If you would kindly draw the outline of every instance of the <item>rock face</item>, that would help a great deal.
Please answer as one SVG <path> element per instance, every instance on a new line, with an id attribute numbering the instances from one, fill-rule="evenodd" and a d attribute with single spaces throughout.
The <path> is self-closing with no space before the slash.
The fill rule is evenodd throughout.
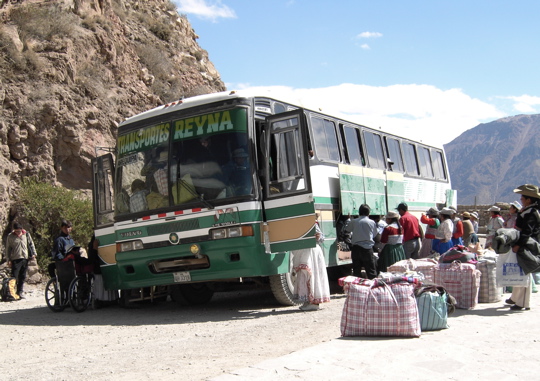
<path id="1" fill-rule="evenodd" d="M 156 106 L 185 97 L 226 90 L 207 53 L 197 43 L 197 36 L 186 18 L 178 14 L 173 4 L 168 0 L 2 0 L 0 7 L 0 153 L 0 226 L 5 227 L 10 219 L 10 213 L 22 176 L 36 176 L 44 181 L 74 189 L 89 190 L 91 186 L 90 160 L 95 157 L 98 147 L 113 147 L 118 123 L 127 117 Z"/>
<path id="2" fill-rule="evenodd" d="M 494 204 L 498 202 L 511 202 L 520 198 L 513 191 L 517 186 L 528 183 L 540 186 L 540 115 L 520 115 L 501 119 L 474 127 L 444 146 L 446 153 L 453 189 L 457 190 L 458 201 L 459 205 L 470 204 Z"/>

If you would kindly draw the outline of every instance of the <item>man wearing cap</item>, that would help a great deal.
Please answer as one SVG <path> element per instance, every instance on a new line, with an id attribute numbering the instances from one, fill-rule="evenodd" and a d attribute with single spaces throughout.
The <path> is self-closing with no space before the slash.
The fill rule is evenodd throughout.
<path id="1" fill-rule="evenodd" d="M 25 298 L 23 293 L 24 283 L 26 276 L 28 265 L 28 261 L 37 255 L 33 241 L 29 233 L 25 231 L 20 223 L 14 221 L 12 228 L 13 228 L 12 232 L 8 235 L 6 243 L 6 253 L 7 265 L 11 267 L 12 272 L 12 276 L 16 279 L 17 287 L 16 293 L 23 299 Z"/>
<path id="2" fill-rule="evenodd" d="M 54 240 L 52 252 L 51 254 L 53 261 L 60 261 L 64 259 L 67 254 L 67 248 L 75 245 L 74 241 L 70 234 L 72 230 L 72 223 L 64 219 L 61 222 L 61 231 L 59 236 Z M 55 271 L 56 267 L 54 262 L 49 264 L 48 271 L 51 278 L 56 276 Z"/>
<path id="3" fill-rule="evenodd" d="M 523 206 L 517 217 L 516 221 L 515 228 L 520 231 L 520 237 L 511 250 L 519 256 L 523 251 L 529 238 L 539 242 L 540 232 L 540 193 L 538 187 L 534 185 L 526 184 L 514 189 L 514 192 L 521 194 L 521 203 Z M 530 310 L 530 304 L 531 288 L 529 284 L 529 287 L 513 287 L 513 291 L 510 299 L 506 300 L 506 303 L 513 304 L 510 308 L 513 310 Z"/>
<path id="4" fill-rule="evenodd" d="M 418 258 L 421 247 L 419 222 L 418 218 L 411 214 L 408 210 L 408 206 L 404 201 L 398 205 L 397 210 L 401 217 L 399 220 L 400 225 L 403 227 L 403 245 L 405 253 L 407 259 L 411 258 L 416 259 Z"/>
<path id="5" fill-rule="evenodd" d="M 377 259 L 374 254 L 373 247 L 376 241 L 380 241 L 380 236 L 378 233 L 377 224 L 373 220 L 369 218 L 370 208 L 367 204 L 362 204 L 359 208 L 359 217 L 350 221 L 345 227 L 344 232 L 352 234 L 351 240 L 352 244 L 351 256 L 353 268 L 353 275 L 360 278 L 362 267 L 364 267 L 368 279 L 372 279 L 376 278 L 378 274 L 377 267 Z"/>
<path id="6" fill-rule="evenodd" d="M 504 221 L 500 214 L 500 208 L 496 206 L 492 206 L 487 210 L 491 213 L 491 217 L 487 225 L 487 232 L 486 239 L 485 248 L 491 248 L 493 239 L 498 229 L 503 228 Z"/>

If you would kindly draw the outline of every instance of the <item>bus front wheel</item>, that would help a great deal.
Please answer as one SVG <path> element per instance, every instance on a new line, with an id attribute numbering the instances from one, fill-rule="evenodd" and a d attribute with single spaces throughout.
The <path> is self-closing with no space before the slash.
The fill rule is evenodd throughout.
<path id="1" fill-rule="evenodd" d="M 287 306 L 293 306 L 301 304 L 293 297 L 294 293 L 295 275 L 292 270 L 291 272 L 283 274 L 272 275 L 269 277 L 270 285 L 273 294 L 276 300 L 281 304 Z"/>
<path id="2" fill-rule="evenodd" d="M 170 293 L 172 300 L 182 305 L 199 305 L 204 304 L 209 302 L 213 296 L 214 290 L 206 283 L 193 283 L 191 284 L 187 284 L 175 285 L 170 287 Z"/>

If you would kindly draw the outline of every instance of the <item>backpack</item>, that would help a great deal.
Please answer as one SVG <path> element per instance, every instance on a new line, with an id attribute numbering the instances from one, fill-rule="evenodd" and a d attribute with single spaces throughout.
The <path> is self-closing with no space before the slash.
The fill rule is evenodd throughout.
<path id="1" fill-rule="evenodd" d="M 0 293 L 1 295 L 1 300 L 4 302 L 15 301 L 20 299 L 19 295 L 16 292 L 16 279 L 12 277 L 7 277 L 9 278 L 4 278 L 2 282 L 2 288 Z"/>

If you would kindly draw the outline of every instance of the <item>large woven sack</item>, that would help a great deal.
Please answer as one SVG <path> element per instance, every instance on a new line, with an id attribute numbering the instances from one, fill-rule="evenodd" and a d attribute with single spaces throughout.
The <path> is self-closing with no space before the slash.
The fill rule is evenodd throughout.
<path id="1" fill-rule="evenodd" d="M 388 284 L 380 280 L 369 280 L 360 278 L 349 277 L 340 279 L 340 284 L 344 285 L 347 292 L 347 298 L 344 305 L 341 321 L 341 336 L 392 336 L 419 337 L 421 333 L 417 304 L 414 294 L 414 286 L 406 281 Z"/>
<path id="2" fill-rule="evenodd" d="M 453 296 L 456 300 L 456 307 L 462 309 L 471 309 L 475 308 L 478 302 L 478 296 L 481 272 L 472 264 L 466 264 L 458 262 L 448 264 L 439 264 L 434 271 L 434 283 L 445 288 L 449 294 Z"/>
<path id="3" fill-rule="evenodd" d="M 501 288 L 497 287 L 497 272 L 496 261 L 492 259 L 479 259 L 478 264 L 477 262 L 476 267 L 481 273 L 479 292 L 478 301 L 480 303 L 491 303 L 500 302 L 502 293 Z"/>
<path id="4" fill-rule="evenodd" d="M 416 272 L 424 274 L 424 283 L 433 283 L 433 272 L 435 267 L 439 263 L 435 260 L 430 258 L 415 259 L 417 260 L 411 258 L 397 262 L 387 268 L 387 272 L 396 272 L 401 273 Z"/>

